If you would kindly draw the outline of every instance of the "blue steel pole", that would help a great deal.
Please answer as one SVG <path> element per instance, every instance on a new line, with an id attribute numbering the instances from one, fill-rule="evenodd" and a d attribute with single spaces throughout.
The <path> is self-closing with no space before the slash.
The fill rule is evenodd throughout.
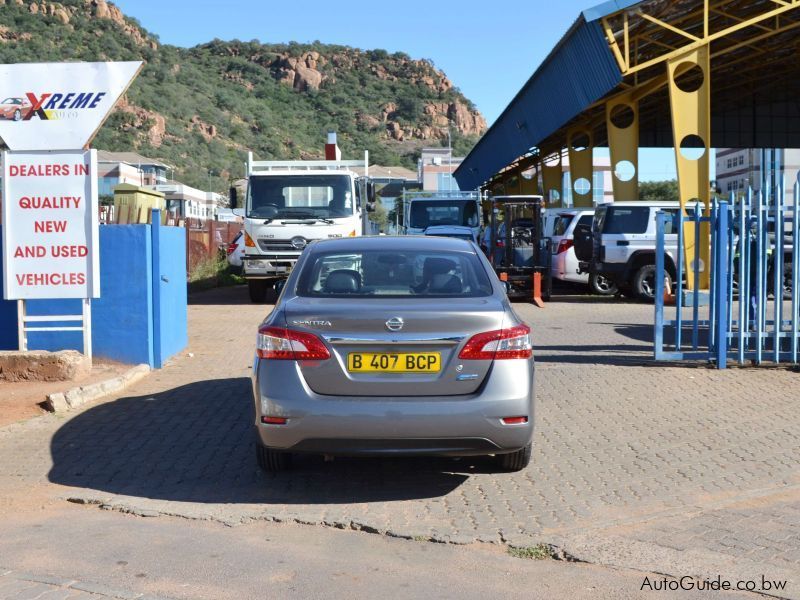
<path id="1" fill-rule="evenodd" d="M 694 274 L 693 313 L 692 346 L 694 351 L 698 351 L 699 339 L 699 278 L 701 270 L 700 265 L 701 261 L 700 234 L 700 227 L 702 211 L 701 205 L 698 201 L 695 206 L 694 219 L 694 239 L 695 243 L 694 252 L 694 259 L 692 263 L 692 267 Z M 709 269 L 710 265 L 703 264 L 703 269 Z"/>
<path id="2" fill-rule="evenodd" d="M 654 348 L 654 359 L 659 360 L 663 351 L 664 296 L 664 275 L 665 229 L 665 217 L 668 217 L 668 213 L 659 211 L 656 218 L 657 228 L 656 263 L 655 286 L 655 291 Z"/>
<path id="3" fill-rule="evenodd" d="M 716 295 L 717 301 L 716 313 L 720 324 L 717 328 L 717 338 L 715 342 L 717 369 L 727 369 L 727 327 L 722 324 L 727 324 L 727 316 L 728 307 L 725 286 L 727 279 L 727 260 L 720 251 L 716 257 L 717 262 L 714 268 L 717 273 L 716 283 L 718 287 Z M 728 211 L 729 207 L 727 203 L 721 203 L 717 217 L 719 228 L 719 244 L 723 247 L 727 246 L 728 226 Z"/>
<path id="4" fill-rule="evenodd" d="M 676 317 L 675 322 L 676 332 L 675 339 L 676 351 L 680 352 L 682 345 L 682 321 L 683 293 L 683 276 L 685 267 L 684 258 L 684 227 L 685 221 L 683 208 L 678 209 L 678 241 L 676 279 Z"/>
<path id="5" fill-rule="evenodd" d="M 798 204 L 800 200 L 800 183 L 794 183 L 794 203 L 792 223 L 792 308 L 791 342 L 792 363 L 797 365 L 798 359 L 798 322 L 800 303 L 798 303 L 798 284 L 800 284 L 800 212 Z"/>
<path id="6" fill-rule="evenodd" d="M 783 294 L 783 221 L 783 184 L 779 181 L 778 187 L 775 191 L 774 211 L 775 215 L 775 240 L 773 244 L 773 273 L 774 307 L 773 315 L 774 325 L 774 341 L 773 356 L 775 364 L 780 362 Z"/>
<path id="7" fill-rule="evenodd" d="M 748 212 L 752 195 L 752 188 L 749 188 L 746 197 L 742 196 L 740 203 L 739 226 L 739 278 L 738 282 L 739 322 L 738 332 L 739 336 L 739 364 L 744 364 L 746 339 L 745 332 L 749 330 L 749 319 L 750 313 L 748 309 L 749 295 L 749 265 L 746 260 L 749 249 L 749 216 Z"/>
<path id="8" fill-rule="evenodd" d="M 712 198 L 711 203 L 711 209 L 709 215 L 709 227 L 711 242 L 711 263 L 708 268 L 712 268 L 710 274 L 709 320 L 708 341 L 710 350 L 715 340 L 715 334 L 718 323 L 716 323 L 716 304 L 715 300 L 717 286 L 715 284 L 718 273 L 715 267 L 717 263 L 717 254 L 719 251 L 719 246 L 718 241 L 719 233 L 716 228 L 718 224 L 717 217 L 719 206 L 716 198 Z"/>
<path id="9" fill-rule="evenodd" d="M 765 277 L 764 270 L 764 246 L 763 242 L 764 218 L 763 220 L 764 212 L 762 204 L 763 196 L 763 189 L 758 191 L 757 200 L 757 209 L 756 234 L 757 238 L 756 247 L 756 294 L 752 301 L 756 322 L 755 340 L 756 344 L 756 364 L 760 365 L 762 362 L 762 322 L 763 315 L 762 304 L 764 281 Z"/>
<path id="10" fill-rule="evenodd" d="M 729 223 L 728 246 L 725 250 L 728 258 L 728 277 L 727 286 L 729 314 L 728 324 L 729 340 L 729 347 L 733 339 L 733 335 L 734 319 L 735 313 L 733 309 L 734 303 L 734 298 L 733 285 L 735 265 L 736 241 L 735 229 L 736 209 L 735 197 L 731 193 L 731 198 L 729 204 Z"/>

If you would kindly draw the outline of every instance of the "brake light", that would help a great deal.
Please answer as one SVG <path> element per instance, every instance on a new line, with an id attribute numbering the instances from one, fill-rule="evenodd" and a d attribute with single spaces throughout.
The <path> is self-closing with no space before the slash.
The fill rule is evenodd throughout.
<path id="1" fill-rule="evenodd" d="M 237 242 L 233 241 L 228 244 L 227 250 L 227 254 L 229 255 L 235 252 L 237 246 Z"/>
<path id="2" fill-rule="evenodd" d="M 562 239 L 559 243 L 556 254 L 560 254 L 565 252 L 569 250 L 569 249 L 573 247 L 574 243 L 572 239 Z"/>
<path id="3" fill-rule="evenodd" d="M 330 353 L 320 338 L 313 334 L 279 327 L 261 327 L 258 332 L 257 341 L 257 354 L 261 359 L 282 360 L 326 360 L 330 358 Z"/>
<path id="4" fill-rule="evenodd" d="M 245 245 L 246 247 L 250 247 L 252 248 L 257 246 L 251 237 L 246 231 L 245 234 Z"/>
<path id="5" fill-rule="evenodd" d="M 532 354 L 532 345 L 530 339 L 530 327 L 523 324 L 512 328 L 492 331 L 478 334 L 470 338 L 460 353 L 459 358 L 465 360 L 496 360 L 530 358 Z"/>

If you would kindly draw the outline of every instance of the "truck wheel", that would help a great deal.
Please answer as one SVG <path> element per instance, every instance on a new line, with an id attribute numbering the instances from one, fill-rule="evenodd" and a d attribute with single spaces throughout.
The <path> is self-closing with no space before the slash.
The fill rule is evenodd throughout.
<path id="1" fill-rule="evenodd" d="M 609 278 L 599 273 L 590 274 L 589 283 L 591 292 L 597 295 L 604 296 L 612 296 L 618 294 L 619 292 L 618 286 Z"/>
<path id="2" fill-rule="evenodd" d="M 523 470 L 529 465 L 532 452 L 532 443 L 529 443 L 527 446 L 513 453 L 497 455 L 497 462 L 500 469 L 509 472 L 515 472 Z"/>
<path id="3" fill-rule="evenodd" d="M 256 303 L 260 304 L 265 303 L 268 289 L 268 282 L 265 280 L 248 280 L 248 286 L 249 296 L 252 303 Z"/>
<path id="4" fill-rule="evenodd" d="M 633 279 L 632 284 L 634 294 L 640 299 L 649 302 L 653 302 L 655 294 L 655 281 L 656 269 L 654 264 L 649 264 L 641 267 L 636 273 Z M 665 272 L 666 276 L 672 285 L 672 276 L 667 272 Z"/>

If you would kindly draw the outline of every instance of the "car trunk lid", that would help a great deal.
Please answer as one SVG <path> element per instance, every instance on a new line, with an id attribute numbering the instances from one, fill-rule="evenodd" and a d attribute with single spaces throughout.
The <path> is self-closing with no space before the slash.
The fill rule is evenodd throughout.
<path id="1" fill-rule="evenodd" d="M 328 361 L 300 361 L 299 366 L 305 380 L 314 392 L 327 395 L 366 396 L 442 396 L 472 394 L 481 386 L 491 367 L 491 360 L 459 361 L 458 354 L 468 339 L 478 333 L 502 329 L 505 311 L 501 301 L 492 297 L 478 298 L 383 299 L 322 299 L 298 297 L 288 302 L 284 310 L 288 328 L 316 333 L 332 351 Z M 386 370 L 354 371 L 355 360 L 371 362 L 377 354 L 373 367 Z M 408 360 L 420 361 L 410 366 L 429 365 L 434 371 L 395 372 L 409 366 Z M 438 361 L 432 363 L 429 357 L 438 355 Z M 389 355 L 385 360 L 379 355 Z"/>

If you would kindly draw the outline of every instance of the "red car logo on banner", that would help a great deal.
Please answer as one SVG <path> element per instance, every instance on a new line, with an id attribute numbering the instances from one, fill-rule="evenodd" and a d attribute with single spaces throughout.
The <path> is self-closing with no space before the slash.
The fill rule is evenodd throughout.
<path id="1" fill-rule="evenodd" d="M 32 106 L 30 102 L 27 99 L 19 97 L 10 97 L 3 100 L 0 104 L 0 118 L 7 120 L 20 121 L 24 118 Z"/>

